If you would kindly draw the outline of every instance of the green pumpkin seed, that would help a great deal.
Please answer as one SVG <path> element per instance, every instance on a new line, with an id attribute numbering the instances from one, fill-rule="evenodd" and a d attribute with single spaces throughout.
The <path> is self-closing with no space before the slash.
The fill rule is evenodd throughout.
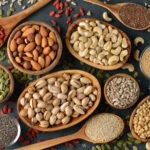
<path id="1" fill-rule="evenodd" d="M 133 134 L 132 136 L 131 132 L 128 132 L 127 135 L 128 137 L 133 138 Z"/>
<path id="2" fill-rule="evenodd" d="M 0 16 L 3 16 L 3 9 L 0 9 Z"/>
<path id="3" fill-rule="evenodd" d="M 129 145 L 132 145 L 132 142 L 131 141 L 127 141 L 128 146 Z"/>
<path id="4" fill-rule="evenodd" d="M 134 143 L 137 144 L 141 144 L 141 141 L 137 140 L 135 140 Z"/>
<path id="5" fill-rule="evenodd" d="M 6 56 L 2 56 L 1 58 L 0 56 L 0 62 L 5 60 L 6 58 Z"/>
<path id="6" fill-rule="evenodd" d="M 124 150 L 131 150 L 126 146 L 125 145 Z"/>
<path id="7" fill-rule="evenodd" d="M 107 143 L 105 145 L 108 150 L 111 150 L 111 146 Z"/>
<path id="8" fill-rule="evenodd" d="M 118 150 L 120 149 L 116 146 L 114 146 L 114 150 Z"/>
<path id="9" fill-rule="evenodd" d="M 101 146 L 101 149 L 104 150 L 105 150 L 105 147 L 103 143 Z"/>
<path id="10" fill-rule="evenodd" d="M 97 150 L 101 150 L 101 149 L 100 145 L 96 145 Z"/>
<path id="11" fill-rule="evenodd" d="M 138 150 L 137 146 L 133 146 L 133 150 Z"/>
<path id="12" fill-rule="evenodd" d="M 133 78 L 137 78 L 138 76 L 138 72 L 135 72 L 133 76 L 135 77 Z"/>
<path id="13" fill-rule="evenodd" d="M 12 11 L 10 10 L 11 9 L 7 10 L 7 16 L 11 16 L 12 15 Z"/>
<path id="14" fill-rule="evenodd" d="M 92 150 L 96 150 L 96 147 L 94 146 L 92 146 Z"/>
<path id="15" fill-rule="evenodd" d="M 12 7 L 11 6 L 10 11 L 14 12 L 16 10 Z"/>

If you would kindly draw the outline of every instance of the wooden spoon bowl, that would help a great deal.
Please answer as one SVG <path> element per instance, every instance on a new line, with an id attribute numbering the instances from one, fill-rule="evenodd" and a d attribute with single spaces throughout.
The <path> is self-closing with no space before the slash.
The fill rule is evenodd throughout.
<path id="1" fill-rule="evenodd" d="M 62 42 L 60 37 L 57 31 L 50 25 L 44 22 L 36 21 L 28 21 L 30 22 L 26 22 L 22 24 L 17 27 L 16 28 L 11 34 L 8 40 L 7 48 L 8 56 L 10 60 L 14 66 L 15 68 L 24 73 L 34 75 L 38 75 L 46 73 L 53 69 L 58 63 L 61 57 L 62 51 Z M 23 67 L 16 62 L 14 57 L 10 49 L 10 45 L 11 41 L 13 38 L 16 32 L 23 28 L 26 25 L 41 25 L 53 32 L 55 33 L 57 39 L 58 47 L 57 53 L 55 58 L 51 64 L 47 67 L 39 71 L 35 71 L 29 70 L 24 69 Z"/>
<path id="2" fill-rule="evenodd" d="M 121 74 L 116 74 L 112 76 L 108 79 L 107 80 L 104 86 L 104 96 L 109 105 L 113 107 L 113 108 L 120 109 L 127 109 L 131 107 L 136 103 L 139 98 L 140 94 L 140 88 L 138 82 L 131 76 L 127 74 L 119 73 Z M 136 85 L 136 86 L 138 89 L 138 95 L 134 102 L 129 105 L 126 107 L 124 107 L 124 108 L 113 105 L 106 93 L 107 93 L 107 87 L 109 83 L 112 79 L 116 78 L 117 77 L 123 77 L 131 79 Z"/>
<path id="3" fill-rule="evenodd" d="M 66 34 L 66 44 L 71 54 L 79 60 L 93 67 L 104 70 L 114 70 L 119 68 L 123 66 L 127 61 L 130 55 L 131 51 L 131 42 L 129 38 L 123 31 L 112 25 L 105 22 L 101 21 L 97 19 L 89 18 L 81 18 L 83 19 L 79 19 L 77 20 L 69 26 L 69 27 Z M 101 23 L 107 26 L 111 26 L 113 29 L 117 29 L 121 35 L 127 39 L 128 46 L 127 51 L 128 49 L 128 54 L 124 59 L 124 60 L 114 65 L 111 66 L 107 65 L 109 66 L 105 66 L 98 64 L 96 64 L 84 58 L 80 57 L 78 53 L 74 50 L 72 44 L 70 42 L 70 38 L 72 33 L 77 30 L 78 24 L 83 21 L 86 21 L 85 20 L 94 21 L 98 20 Z"/>
<path id="4" fill-rule="evenodd" d="M 149 99 L 150 99 L 150 96 L 148 96 L 142 100 L 137 106 L 132 113 L 130 119 L 130 124 L 129 122 L 130 128 L 130 130 L 132 134 L 136 139 L 141 141 L 144 142 L 150 142 L 150 138 L 146 139 L 140 138 L 134 130 L 134 127 L 133 120 L 136 114 L 137 110 L 138 108 L 139 110 L 139 107 Z"/>
<path id="5" fill-rule="evenodd" d="M 6 97 L 1 101 L 0 100 L 0 104 L 2 104 L 6 102 L 8 99 L 9 101 L 9 99 L 13 93 L 14 89 L 14 79 L 12 73 L 4 66 L 0 64 L 0 68 L 4 70 L 9 76 L 10 82 L 10 88 L 8 93 Z"/>
<path id="6" fill-rule="evenodd" d="M 78 70 L 64 70 L 66 71 L 61 71 L 50 74 L 43 77 L 37 80 L 28 86 L 21 94 L 18 99 L 17 104 L 17 110 L 20 117 L 26 125 L 34 129 L 41 131 L 47 131 L 45 132 L 51 131 L 55 131 L 65 129 L 70 127 L 79 123 L 85 119 L 95 111 L 95 110 L 98 106 L 100 102 L 101 94 L 101 87 L 98 80 L 92 75 L 86 72 Z M 36 84 L 39 80 L 43 79 L 47 79 L 53 77 L 60 77 L 65 73 L 74 74 L 78 73 L 88 78 L 92 81 L 93 86 L 97 88 L 98 92 L 96 101 L 95 101 L 93 106 L 84 114 L 86 115 L 82 115 L 77 118 L 73 118 L 69 124 L 63 125 L 63 124 L 55 126 L 52 126 L 48 128 L 43 128 L 39 126 L 39 124 L 34 125 L 32 124 L 31 123 L 30 119 L 24 117 L 20 115 L 20 111 L 22 108 L 21 104 L 20 106 L 20 101 L 23 96 L 24 96 L 28 89 Z"/>

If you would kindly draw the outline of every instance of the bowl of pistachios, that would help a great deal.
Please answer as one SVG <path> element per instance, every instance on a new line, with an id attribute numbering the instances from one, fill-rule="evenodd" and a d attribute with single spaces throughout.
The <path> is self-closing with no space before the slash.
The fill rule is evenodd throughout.
<path id="1" fill-rule="evenodd" d="M 4 103 L 5 102 L 10 98 L 13 93 L 14 89 L 14 79 L 10 71 L 4 66 L 0 64 L 0 104 Z"/>

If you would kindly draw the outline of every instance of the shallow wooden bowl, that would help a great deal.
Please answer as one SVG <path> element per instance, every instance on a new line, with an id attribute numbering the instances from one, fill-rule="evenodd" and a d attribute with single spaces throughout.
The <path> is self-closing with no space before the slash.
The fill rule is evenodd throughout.
<path id="1" fill-rule="evenodd" d="M 128 46 L 127 51 L 128 49 L 128 54 L 124 59 L 124 60 L 114 65 L 111 66 L 107 65 L 109 66 L 105 66 L 98 64 L 96 64 L 92 62 L 87 59 L 80 57 L 77 52 L 73 49 L 71 42 L 70 44 L 70 40 L 71 34 L 75 31 L 76 31 L 78 24 L 83 21 L 87 20 L 91 21 L 95 21 L 99 19 L 89 18 L 81 18 L 83 19 L 79 19 L 77 20 L 69 26 L 69 27 L 66 34 L 66 44 L 71 54 L 79 60 L 93 67 L 104 70 L 114 70 L 119 68 L 123 66 L 127 61 L 130 55 L 131 51 L 131 42 L 129 38 L 123 31 L 112 25 L 105 22 L 99 20 L 100 22 L 101 23 L 107 26 L 112 26 L 113 29 L 117 29 L 122 35 L 124 37 L 127 39 Z"/>
<path id="2" fill-rule="evenodd" d="M 150 99 L 150 96 L 148 96 L 142 100 L 137 106 L 134 110 L 131 115 L 130 120 L 129 127 L 130 125 L 130 130 L 132 134 L 136 139 L 141 141 L 144 142 L 150 142 L 150 138 L 146 139 L 140 138 L 136 133 L 134 130 L 133 121 L 135 115 L 138 108 L 145 102 L 149 99 Z"/>
<path id="3" fill-rule="evenodd" d="M 7 101 L 8 99 L 9 101 L 9 99 L 13 93 L 14 89 L 14 79 L 12 73 L 4 66 L 0 64 L 0 68 L 4 70 L 9 76 L 10 80 L 10 88 L 9 92 L 5 98 L 1 101 L 0 100 L 0 104 L 1 104 Z"/>
<path id="4" fill-rule="evenodd" d="M 131 107 L 136 103 L 139 98 L 140 94 L 140 88 L 138 82 L 131 76 L 127 74 L 119 73 L 121 74 L 116 74 L 112 76 L 108 79 L 107 80 L 104 86 L 104 94 L 105 98 L 109 105 L 117 109 L 127 109 Z M 127 107 L 123 108 L 116 106 L 113 105 L 109 99 L 106 93 L 107 89 L 106 91 L 108 83 L 114 78 L 117 77 L 125 77 L 130 79 L 134 82 L 135 82 L 136 85 L 139 90 L 138 95 L 138 96 L 134 102 Z"/>
<path id="5" fill-rule="evenodd" d="M 60 37 L 57 31 L 50 25 L 44 22 L 36 21 L 29 21 L 27 22 L 26 22 L 22 24 L 15 28 L 15 29 L 11 34 L 8 40 L 7 47 L 8 56 L 11 62 L 15 68 L 24 73 L 34 75 L 38 75 L 46 73 L 53 69 L 58 63 L 61 57 L 62 51 L 62 42 Z M 59 47 L 57 51 L 57 54 L 53 62 L 47 67 L 39 71 L 25 70 L 27 69 L 25 69 L 15 61 L 14 57 L 10 49 L 10 43 L 14 36 L 16 32 L 22 28 L 23 26 L 28 25 L 33 25 L 33 24 L 37 25 L 41 25 L 45 27 L 51 31 L 55 33 L 57 40 L 58 45 Z"/>
<path id="6" fill-rule="evenodd" d="M 42 131 L 47 131 L 45 132 L 51 131 L 55 131 L 65 129 L 70 127 L 79 123 L 85 119 L 94 112 L 98 105 L 99 105 L 101 96 L 101 87 L 98 80 L 92 75 L 86 72 L 79 70 L 63 70 L 65 71 L 61 71 L 50 74 L 43 77 L 37 80 L 28 86 L 21 94 L 18 99 L 17 104 L 17 110 L 20 117 L 26 125 L 37 130 Z M 34 86 L 39 80 L 43 79 L 47 79 L 51 77 L 58 77 L 62 76 L 63 73 L 68 73 L 73 74 L 78 73 L 84 76 L 89 78 L 92 82 L 94 87 L 96 87 L 98 91 L 97 99 L 96 100 L 93 106 L 87 111 L 85 115 L 82 115 L 77 118 L 73 118 L 69 124 L 63 125 L 63 124 L 55 126 L 50 127 L 46 129 L 45 128 L 41 128 L 38 123 L 35 125 L 31 124 L 30 119 L 24 117 L 20 115 L 20 111 L 22 107 L 20 104 L 20 101 L 21 99 L 30 87 Z"/>

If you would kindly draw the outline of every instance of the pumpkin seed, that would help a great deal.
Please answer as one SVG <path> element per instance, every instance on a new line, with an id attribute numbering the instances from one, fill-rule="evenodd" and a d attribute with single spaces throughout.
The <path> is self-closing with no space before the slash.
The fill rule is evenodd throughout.
<path id="1" fill-rule="evenodd" d="M 132 142 L 131 141 L 127 141 L 128 146 L 129 145 L 132 145 Z"/>
<path id="2" fill-rule="evenodd" d="M 108 150 L 111 150 L 111 146 L 107 143 L 105 145 Z"/>
<path id="3" fill-rule="evenodd" d="M 12 7 L 11 6 L 10 11 L 14 12 L 16 10 Z"/>
<path id="4" fill-rule="evenodd" d="M 137 144 L 141 144 L 141 141 L 137 140 L 135 140 L 134 143 Z"/>
<path id="5" fill-rule="evenodd" d="M 101 150 L 101 149 L 100 145 L 96 145 L 97 150 Z"/>
<path id="6" fill-rule="evenodd" d="M 92 146 L 92 150 L 96 150 L 96 147 L 94 146 Z"/>
<path id="7" fill-rule="evenodd" d="M 10 10 L 11 9 L 7 10 L 7 16 L 11 16 L 12 15 L 12 11 Z"/>
<path id="8" fill-rule="evenodd" d="M 0 16 L 3 16 L 3 9 L 0 9 Z"/>
<path id="9" fill-rule="evenodd" d="M 118 150 L 120 149 L 116 146 L 114 146 L 114 150 Z"/>
<path id="10" fill-rule="evenodd" d="M 1 58 L 0 56 L 0 62 L 5 60 L 6 58 L 6 56 L 2 56 Z"/>
<path id="11" fill-rule="evenodd" d="M 133 146 L 133 150 L 138 150 L 138 147 L 137 146 Z"/>
<path id="12" fill-rule="evenodd" d="M 133 138 L 133 134 L 132 136 L 131 132 L 128 132 L 127 135 L 128 137 Z"/>
<path id="13" fill-rule="evenodd" d="M 125 145 L 124 150 L 131 150 L 126 146 Z"/>
<path id="14" fill-rule="evenodd" d="M 105 147 L 103 143 L 101 146 L 101 149 L 104 150 L 105 150 Z"/>
<path id="15" fill-rule="evenodd" d="M 138 72 L 135 72 L 133 76 L 135 77 L 133 78 L 137 78 L 138 76 Z"/>

